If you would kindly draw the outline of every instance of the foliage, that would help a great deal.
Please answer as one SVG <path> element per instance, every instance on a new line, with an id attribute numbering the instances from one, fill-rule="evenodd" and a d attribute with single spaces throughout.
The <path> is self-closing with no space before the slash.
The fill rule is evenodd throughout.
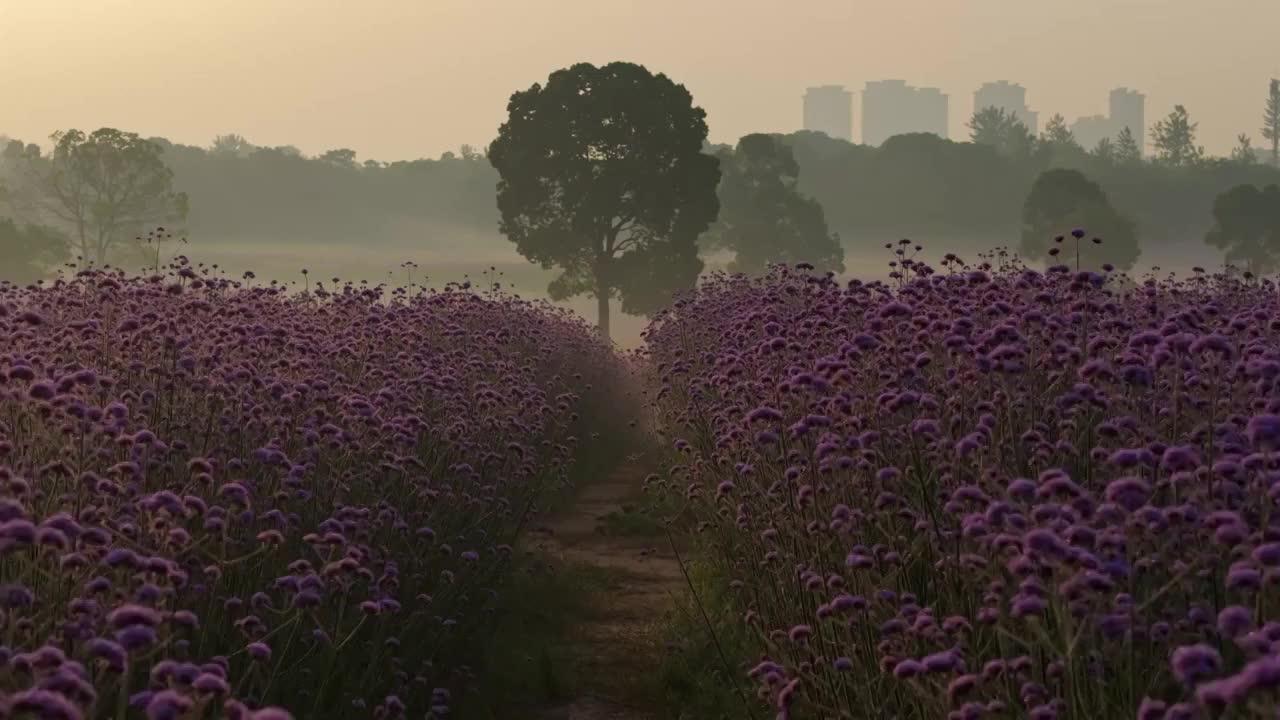
<path id="1" fill-rule="evenodd" d="M 1022 257 L 1054 263 L 1066 261 L 1074 263 L 1074 267 L 1097 270 L 1108 264 L 1126 270 L 1132 268 L 1140 253 L 1134 223 L 1113 208 L 1102 189 L 1076 170 L 1058 169 L 1046 171 L 1036 180 L 1024 203 L 1022 217 L 1023 229 L 1019 253 Z M 1065 258 L 1058 257 L 1062 249 L 1052 242 L 1063 243 L 1066 236 L 1086 227 L 1093 234 L 1090 238 L 1076 237 Z"/>
<path id="2" fill-rule="evenodd" d="M 344 149 L 335 149 L 327 151 L 320 156 L 319 160 L 336 166 L 342 168 L 350 169 L 355 167 L 356 152 L 352 150 L 343 148 Z"/>
<path id="3" fill-rule="evenodd" d="M 1042 167 L 1051 168 L 1065 167 L 1078 169 L 1087 167 L 1087 154 L 1068 127 L 1062 114 L 1055 114 L 1049 120 L 1034 150 Z"/>
<path id="4" fill-rule="evenodd" d="M 58 230 L 46 226 L 30 225 L 20 226 L 11 219 L 0 217 L 0 280 L 21 284 L 32 283 L 47 276 L 51 269 L 70 259 L 68 238 Z"/>
<path id="5" fill-rule="evenodd" d="M 1202 162 L 1204 155 L 1204 148 L 1195 144 L 1195 134 L 1199 124 L 1191 122 L 1184 106 L 1176 105 L 1174 110 L 1165 118 L 1158 121 L 1151 131 L 1153 144 L 1156 154 L 1156 161 L 1172 167 L 1181 167 L 1194 165 Z"/>
<path id="6" fill-rule="evenodd" d="M 1109 164 L 1116 164 L 1118 155 L 1115 142 L 1113 142 L 1111 138 L 1103 137 L 1096 145 L 1090 153 L 1101 162 Z M 1124 130 L 1128 130 L 1127 125 Z"/>
<path id="7" fill-rule="evenodd" d="M 1134 166 L 1142 163 L 1142 150 L 1137 139 L 1126 125 L 1117 136 L 1114 164 L 1118 166 Z"/>
<path id="8" fill-rule="evenodd" d="M 479 152 L 431 159 L 357 165 L 355 171 L 279 148 L 257 148 L 245 157 L 163 142 L 165 164 L 174 170 L 174 185 L 189 193 L 193 203 L 184 229 L 202 245 L 220 242 L 324 245 L 351 242 L 353 237 L 370 246 L 428 248 L 461 246 L 488 254 L 505 253 L 513 247 L 496 232 L 500 218 L 492 195 L 499 176 Z M 885 235 L 946 242 L 955 249 L 989 248 L 993 239 L 1019 236 L 1021 203 L 1040 172 L 1048 168 L 1045 157 L 1035 153 L 1020 158 L 997 152 L 992 145 L 923 138 L 901 139 L 873 149 L 805 131 L 779 136 L 792 150 L 800 169 L 796 190 L 821 204 L 829 230 L 840 235 L 847 249 L 877 246 Z M 1123 131 L 1115 139 L 1115 160 L 1089 153 L 1070 165 L 1101 185 L 1113 203 L 1143 229 L 1144 244 L 1203 237 L 1212 224 L 1211 209 L 1215 196 L 1236 185 L 1280 183 L 1280 169 L 1269 164 L 1205 163 L 1179 168 L 1141 159 L 1138 139 Z M 11 206 L 6 213 L 25 222 L 51 224 L 55 219 Z M 0 183 L 18 169 L 0 154 Z"/>
<path id="9" fill-rule="evenodd" d="M 351 283 L 326 293 L 287 294 L 276 287 L 239 288 L 179 259 L 168 272 L 146 279 L 91 269 L 45 290 L 0 287 L 0 388 L 0 575 L 3 579 L 4 672 L 0 672 L 0 716 L 19 718 L 248 718 L 445 717 L 461 696 L 476 691 L 467 664 L 492 627 L 518 538 L 543 500 L 566 482 L 576 461 L 596 452 L 588 433 L 610 427 L 616 378 L 611 352 L 579 321 L 538 304 L 457 290 L 409 295 Z"/>
<path id="10" fill-rule="evenodd" d="M 598 300 L 600 331 L 609 336 L 609 300 L 621 296 L 626 310 L 630 293 L 653 294 L 646 280 L 668 273 L 691 284 L 701 267 L 694 250 L 696 238 L 715 218 L 719 207 L 714 193 L 719 177 L 716 159 L 701 152 L 707 133 L 704 110 L 694 106 L 687 90 L 662 74 L 654 75 L 640 65 L 617 62 L 598 67 L 584 62 L 553 73 L 545 84 L 512 94 L 506 119 L 488 150 L 488 159 L 499 173 L 498 206 L 502 217 L 500 228 L 524 257 L 547 268 L 559 267 L 561 274 L 549 289 L 556 298 L 588 293 Z M 637 310 L 653 304 L 639 301 Z"/>
<path id="11" fill-rule="evenodd" d="M 971 132 L 971 139 L 974 143 L 988 145 L 994 147 L 1003 155 L 1015 158 L 1029 158 L 1035 147 L 1035 138 L 1025 124 L 1012 113 L 1008 113 L 1002 108 L 991 106 L 976 110 L 967 125 Z"/>
<path id="12" fill-rule="evenodd" d="M 718 567 L 739 625 L 750 636 L 754 665 L 740 668 L 763 708 L 781 718 L 1160 718 L 1269 717 L 1276 712 L 1278 573 L 1275 490 L 1280 467 L 1280 295 L 1273 284 L 1204 274 L 1185 281 L 1149 279 L 1130 291 L 1091 271 L 1036 272 L 1014 264 L 967 266 L 949 259 L 936 268 L 920 261 L 896 283 L 840 283 L 787 269 L 764 279 L 719 276 L 682 301 L 648 331 L 655 403 L 675 455 L 668 473 L 653 484 L 684 504 Z"/>
<path id="13" fill-rule="evenodd" d="M 1264 110 L 1262 134 L 1263 138 L 1271 141 L 1272 147 L 1272 164 L 1280 168 L 1280 79 L 1271 79 L 1268 96 Z"/>
<path id="14" fill-rule="evenodd" d="M 1246 165 L 1251 165 L 1257 163 L 1257 156 L 1253 147 L 1251 138 L 1246 133 L 1242 133 L 1237 136 L 1237 145 L 1233 148 L 1229 157 L 1230 162 Z"/>
<path id="15" fill-rule="evenodd" d="M 1040 145 L 1058 149 L 1072 148 L 1078 150 L 1082 148 L 1067 125 L 1064 117 L 1059 113 L 1052 116 L 1047 123 L 1040 137 Z"/>
<path id="16" fill-rule="evenodd" d="M 1215 201 L 1213 207 L 1214 227 L 1205 235 L 1205 243 L 1224 250 L 1226 263 L 1240 267 L 1255 276 L 1280 270 L 1280 185 L 1271 185 L 1260 189 L 1253 185 L 1240 185 L 1223 192 Z"/>
<path id="17" fill-rule="evenodd" d="M 443 246 L 448 238 L 472 247 L 486 241 L 499 248 L 493 190 L 498 177 L 482 156 L 411 160 L 350 166 L 303 156 L 294 149 L 254 147 L 246 154 L 217 153 L 191 146 L 164 144 L 166 164 L 174 170 L 175 180 L 193 199 L 186 229 L 203 244 L 221 242 L 325 245 L 350 242 L 357 237 L 363 243 L 382 245 Z"/>
<path id="18" fill-rule="evenodd" d="M 215 155 L 229 155 L 237 157 L 246 157 L 256 149 L 247 139 L 240 135 L 233 133 L 215 136 L 208 153 Z"/>
<path id="19" fill-rule="evenodd" d="M 80 264 L 105 265 L 112 250 L 119 245 L 144 234 L 158 224 L 169 224 L 182 221 L 188 212 L 186 194 L 172 191 L 173 172 L 164 164 L 162 146 L 137 135 L 109 128 L 102 128 L 89 134 L 74 129 L 55 133 L 51 138 L 54 144 L 52 153 L 45 157 L 33 145 L 20 155 L 21 176 L 10 191 L 21 197 L 21 201 L 12 204 L 36 209 L 44 219 L 53 219 L 67 230 L 76 246 Z"/>
<path id="20" fill-rule="evenodd" d="M 731 271 L 762 275 L 770 264 L 806 262 L 823 271 L 844 272 L 843 251 L 838 237 L 828 231 L 822 207 L 816 201 L 800 194 L 796 188 L 799 171 L 792 149 L 775 136 L 756 134 L 743 137 L 734 151 L 720 153 L 721 179 L 718 193 L 721 208 L 718 220 L 706 234 L 710 247 L 734 251 L 735 259 L 730 267 Z"/>

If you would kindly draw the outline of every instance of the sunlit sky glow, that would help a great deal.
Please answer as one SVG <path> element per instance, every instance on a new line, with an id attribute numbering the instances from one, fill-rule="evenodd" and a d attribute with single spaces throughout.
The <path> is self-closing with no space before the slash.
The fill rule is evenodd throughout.
<path id="1" fill-rule="evenodd" d="M 902 78 L 913 84 L 940 87 L 951 96 L 951 137 L 968 137 L 963 125 L 972 109 L 972 93 L 982 81 L 1007 79 L 1027 86 L 1030 106 L 1045 118 L 1058 111 L 1068 118 L 1105 113 L 1108 89 L 1124 85 L 1146 92 L 1148 124 L 1181 102 L 1200 123 L 1200 142 L 1212 153 L 1226 153 L 1242 131 L 1262 145 L 1259 130 L 1267 81 L 1280 67 L 1280 0 L 791 0 L 215 0 L 0 0 L 0 133 L 41 142 L 57 128 L 111 126 L 203 146 L 219 133 L 238 132 L 259 145 L 295 144 L 308 154 L 343 146 L 380 161 L 436 155 L 465 143 L 485 145 L 503 119 L 507 96 L 576 61 L 634 60 L 684 83 L 707 112 L 713 141 L 731 142 L 748 131 L 793 131 L 799 127 L 804 87 L 838 82 L 859 90 L 867 80 Z"/>

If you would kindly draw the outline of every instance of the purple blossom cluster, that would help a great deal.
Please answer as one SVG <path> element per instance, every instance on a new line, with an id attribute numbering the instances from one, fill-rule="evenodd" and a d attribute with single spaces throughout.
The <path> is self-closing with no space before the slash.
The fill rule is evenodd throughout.
<path id="1" fill-rule="evenodd" d="M 278 286 L 245 287 L 180 261 L 169 275 L 140 278 L 93 270 L 39 289 L 0 285 L 0 718 L 186 718 L 443 717 L 469 683 L 468 646 L 487 628 L 516 537 L 543 493 L 564 482 L 577 453 L 585 384 L 608 366 L 610 352 L 583 324 L 545 306 L 458 289 L 414 295 L 350 283 L 333 292 L 290 294 Z"/>
<path id="2" fill-rule="evenodd" d="M 762 655 L 745 673 L 780 718 L 1138 718 L 1145 720 L 1275 717 L 1280 699 L 1280 294 L 1274 284 L 1232 275 L 1131 279 L 1057 266 L 1038 272 L 1001 257 L 975 267 L 951 257 L 937 270 L 919 261 L 899 264 L 893 283 L 848 282 L 781 267 L 764 280 L 718 276 L 678 303 L 647 332 L 658 416 L 679 457 L 666 477 L 651 477 L 652 485 L 680 498 L 695 517 L 706 556 L 723 578 Z"/>

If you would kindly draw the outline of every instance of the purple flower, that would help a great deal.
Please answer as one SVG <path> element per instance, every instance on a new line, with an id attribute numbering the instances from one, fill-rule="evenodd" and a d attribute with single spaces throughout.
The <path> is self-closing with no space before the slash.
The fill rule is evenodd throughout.
<path id="1" fill-rule="evenodd" d="M 272 653 L 270 647 L 264 643 L 260 642 L 253 642 L 246 646 L 246 650 L 253 659 L 260 661 L 266 661 L 270 659 Z"/>
<path id="2" fill-rule="evenodd" d="M 157 643 L 157 635 L 154 629 L 145 625 L 132 625 L 119 630 L 115 635 L 116 641 L 131 654 L 150 648 Z"/>
<path id="3" fill-rule="evenodd" d="M 146 705 L 146 713 L 148 720 L 176 720 L 192 708 L 194 704 L 192 700 L 171 689 L 165 689 L 152 695 Z"/>
<path id="4" fill-rule="evenodd" d="M 1201 644 L 1180 646 L 1173 653 L 1171 659 L 1171 667 L 1175 677 L 1185 685 L 1193 685 L 1199 680 L 1216 673 L 1221 667 L 1222 662 L 1217 650 L 1207 645 Z"/>
<path id="5" fill-rule="evenodd" d="M 900 679 L 907 679 L 915 677 L 925 671 L 925 667 L 920 662 L 910 659 L 904 659 L 896 664 L 893 670 L 894 676 Z"/>
<path id="6" fill-rule="evenodd" d="M 1252 612 L 1246 608 L 1237 605 L 1225 608 L 1218 614 L 1218 628 L 1223 635 L 1229 638 L 1234 638 L 1251 629 L 1253 624 Z"/>
<path id="7" fill-rule="evenodd" d="M 59 693 L 41 689 L 29 689 L 13 695 L 7 703 L 7 711 L 15 716 L 29 715 L 46 720 L 81 720 L 83 714 L 79 707 Z"/>
<path id="8" fill-rule="evenodd" d="M 1280 414 L 1261 414 L 1251 418 L 1248 423 L 1246 433 L 1251 443 L 1257 447 L 1274 450 L 1280 449 Z"/>
<path id="9" fill-rule="evenodd" d="M 115 609 L 107 617 L 108 621 L 114 628 L 119 629 L 131 626 L 140 625 L 151 627 L 159 625 L 161 618 L 158 612 L 148 607 L 134 604 L 126 604 Z"/>
<path id="10" fill-rule="evenodd" d="M 957 668 L 959 664 L 959 660 L 953 651 L 944 651 L 926 656 L 920 661 L 928 672 L 948 672 Z"/>

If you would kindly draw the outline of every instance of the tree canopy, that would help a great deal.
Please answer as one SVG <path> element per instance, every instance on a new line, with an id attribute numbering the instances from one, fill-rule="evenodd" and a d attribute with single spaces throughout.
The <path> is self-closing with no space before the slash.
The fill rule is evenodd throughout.
<path id="1" fill-rule="evenodd" d="M 1002 108 L 988 106 L 975 111 L 967 125 L 971 132 L 971 139 L 974 143 L 992 146 L 1005 156 L 1016 158 L 1026 158 L 1030 156 L 1035 146 L 1035 138 L 1025 124 L 1012 113 L 1008 113 Z"/>
<path id="2" fill-rule="evenodd" d="M 1270 82 L 1268 96 L 1264 107 L 1263 124 L 1261 132 L 1263 137 L 1271 142 L 1272 164 L 1280 168 L 1280 79 L 1272 79 Z"/>
<path id="3" fill-rule="evenodd" d="M 1253 185 L 1238 185 L 1220 194 L 1213 202 L 1214 227 L 1205 235 L 1205 242 L 1211 246 L 1225 250 L 1225 262 L 1257 275 L 1273 272 L 1280 269 L 1280 185 L 1271 184 L 1261 189 Z"/>
<path id="4" fill-rule="evenodd" d="M 1064 117 L 1060 114 L 1055 114 L 1050 118 L 1035 147 L 1035 151 L 1042 165 L 1049 168 L 1058 167 L 1081 168 L 1087 165 L 1086 152 L 1067 125 Z"/>
<path id="5" fill-rule="evenodd" d="M 173 190 L 173 173 L 163 160 L 163 147 L 136 134 L 103 127 L 89 134 L 74 129 L 53 134 L 53 151 L 45 157 L 35 145 L 14 149 L 5 155 L 21 168 L 9 189 L 9 204 L 18 212 L 34 213 L 38 218 L 54 220 L 67 229 L 77 247 L 81 263 L 105 264 L 111 251 L 121 243 L 144 234 L 154 225 L 181 222 L 187 215 L 187 195 Z"/>
<path id="6" fill-rule="evenodd" d="M 791 148 L 774 135 L 753 134 L 741 138 L 735 150 L 719 152 L 722 175 L 719 190 L 721 209 L 719 219 L 707 233 L 708 246 L 733 251 L 736 258 L 730 266 L 731 271 L 758 275 L 766 271 L 769 264 L 806 262 L 823 271 L 844 272 L 843 249 L 837 236 L 829 232 L 821 204 L 797 191 L 796 185 L 800 170 Z"/>
<path id="7" fill-rule="evenodd" d="M 1051 264 L 1064 263 L 1095 270 L 1109 264 L 1124 271 L 1132 268 L 1140 254 L 1134 223 L 1114 208 L 1100 187 L 1077 170 L 1067 169 L 1053 169 L 1043 173 L 1036 179 L 1024 203 L 1022 217 L 1023 229 L 1019 255 L 1030 260 L 1045 260 Z M 1085 237 L 1070 237 L 1070 245 L 1063 245 L 1072 231 L 1081 227 L 1089 234 Z"/>
<path id="8" fill-rule="evenodd" d="M 1142 163 L 1142 150 L 1137 139 L 1127 124 L 1117 135 L 1115 151 L 1113 162 L 1114 166 L 1133 167 Z"/>
<path id="9" fill-rule="evenodd" d="M 1183 105 L 1176 105 L 1174 110 L 1166 117 L 1158 121 L 1151 131 L 1153 144 L 1156 152 L 1156 161 L 1174 167 L 1194 165 L 1202 161 L 1204 156 L 1204 149 L 1196 144 L 1196 132 L 1199 124 L 1191 122 L 1187 111 Z"/>
<path id="10" fill-rule="evenodd" d="M 684 87 L 635 63 L 617 62 L 598 67 L 584 62 L 552 73 L 547 82 L 513 94 L 508 105 L 508 117 L 488 150 L 488 158 L 499 174 L 497 204 L 501 215 L 500 228 L 525 258 L 562 272 L 548 289 L 555 299 L 586 293 L 598 299 L 600 333 L 609 336 L 609 299 L 621 297 L 624 310 L 644 311 L 669 290 L 692 286 L 702 268 L 696 253 L 696 239 L 715 219 L 719 208 L 716 192 L 719 176 L 718 160 L 702 151 L 708 133 L 704 114 Z M 664 279 L 662 289 L 649 284 L 658 275 Z"/>

